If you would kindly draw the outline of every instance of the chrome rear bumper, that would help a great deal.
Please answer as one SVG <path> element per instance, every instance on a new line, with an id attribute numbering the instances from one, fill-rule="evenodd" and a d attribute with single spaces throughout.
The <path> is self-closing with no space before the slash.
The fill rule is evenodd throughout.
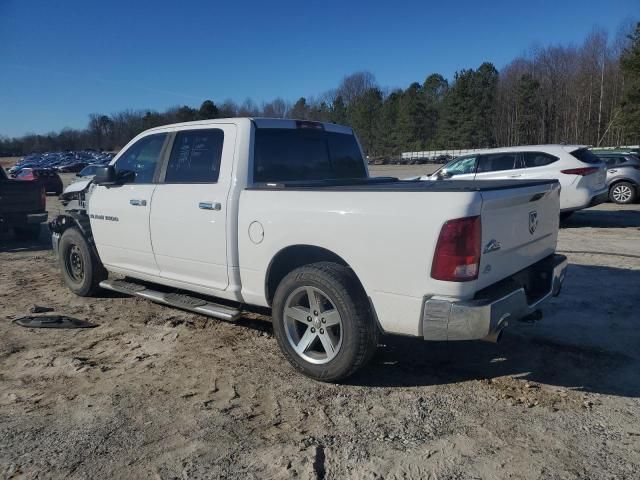
<path id="1" fill-rule="evenodd" d="M 425 300 L 422 318 L 422 330 L 424 339 L 441 341 L 452 340 L 475 340 L 479 339 L 494 340 L 507 325 L 509 321 L 520 319 L 537 311 L 540 305 L 548 298 L 559 294 L 563 283 L 568 263 L 566 257 L 561 255 L 554 255 L 550 260 L 547 274 L 552 275 L 549 290 L 544 294 L 530 303 L 523 287 L 517 288 L 505 294 L 504 292 L 494 298 L 464 301 L 451 301 L 444 299 L 429 298 Z"/>

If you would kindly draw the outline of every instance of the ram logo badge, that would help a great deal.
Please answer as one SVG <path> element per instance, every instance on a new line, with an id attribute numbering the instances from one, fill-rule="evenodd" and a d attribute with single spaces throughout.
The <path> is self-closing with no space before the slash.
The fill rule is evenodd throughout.
<path id="1" fill-rule="evenodd" d="M 529 230 L 532 235 L 533 235 L 538 225 L 538 215 L 536 210 L 529 212 Z"/>

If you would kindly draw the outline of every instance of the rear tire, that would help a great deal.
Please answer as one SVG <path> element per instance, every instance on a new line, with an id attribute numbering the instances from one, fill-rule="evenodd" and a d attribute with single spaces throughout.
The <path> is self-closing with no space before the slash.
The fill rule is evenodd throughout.
<path id="1" fill-rule="evenodd" d="M 630 204 L 636 202 L 637 192 L 635 187 L 632 183 L 623 181 L 615 184 L 610 188 L 609 193 L 609 197 L 611 201 L 617 204 Z"/>
<path id="2" fill-rule="evenodd" d="M 101 262 L 88 243 L 86 239 L 77 228 L 69 228 L 63 232 L 59 242 L 58 259 L 63 278 L 66 284 L 76 295 L 85 297 L 94 295 L 99 289 L 99 283 L 107 278 L 108 274 Z"/>
<path id="3" fill-rule="evenodd" d="M 320 262 L 295 269 L 282 280 L 275 293 L 272 310 L 274 334 L 285 357 L 297 370 L 314 379 L 326 382 L 336 382 L 353 374 L 370 360 L 377 348 L 378 330 L 373 321 L 367 297 L 352 271 L 345 266 L 328 262 Z"/>

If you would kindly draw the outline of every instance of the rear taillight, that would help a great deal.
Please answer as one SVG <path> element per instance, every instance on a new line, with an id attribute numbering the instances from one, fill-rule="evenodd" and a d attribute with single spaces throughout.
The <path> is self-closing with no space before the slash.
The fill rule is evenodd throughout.
<path id="1" fill-rule="evenodd" d="M 41 205 L 42 209 L 45 209 L 46 207 L 46 194 L 44 186 L 41 189 Z"/>
<path id="2" fill-rule="evenodd" d="M 479 216 L 448 220 L 442 227 L 438 240 L 434 256 L 431 273 L 431 277 L 438 280 L 460 282 L 475 280 L 478 276 L 481 246 L 481 220 Z"/>
<path id="3" fill-rule="evenodd" d="M 572 175 L 586 176 L 587 175 L 593 174 L 599 171 L 599 167 L 585 167 L 583 168 L 578 168 L 562 170 L 561 169 L 561 173 Z"/>

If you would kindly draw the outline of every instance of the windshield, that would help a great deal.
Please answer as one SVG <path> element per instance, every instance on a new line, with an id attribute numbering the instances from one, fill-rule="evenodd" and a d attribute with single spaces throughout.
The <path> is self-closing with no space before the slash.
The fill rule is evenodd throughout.
<path id="1" fill-rule="evenodd" d="M 80 175 L 81 176 L 95 175 L 96 166 L 88 166 L 81 170 Z"/>
<path id="2" fill-rule="evenodd" d="M 254 181 L 260 183 L 290 181 L 306 181 L 367 178 L 367 173 L 359 146 L 354 135 L 331 132 L 327 132 L 322 129 L 298 128 L 293 129 L 281 128 L 257 128 L 255 134 Z"/>
<path id="3" fill-rule="evenodd" d="M 473 156 L 460 157 L 451 161 L 438 171 L 452 175 L 471 174 L 475 173 L 477 160 L 477 156 L 473 155 Z"/>

